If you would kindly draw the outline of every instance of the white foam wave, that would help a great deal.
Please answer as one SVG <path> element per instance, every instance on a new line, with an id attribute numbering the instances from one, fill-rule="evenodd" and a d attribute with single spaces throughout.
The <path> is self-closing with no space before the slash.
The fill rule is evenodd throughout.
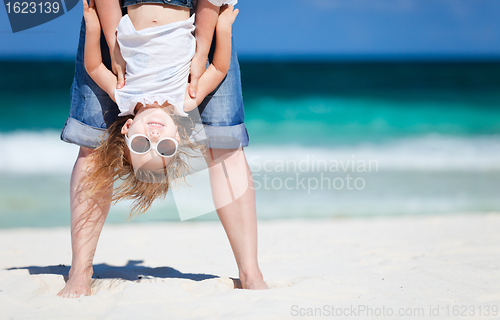
<path id="1" fill-rule="evenodd" d="M 59 132 L 53 131 L 43 131 L 39 132 L 27 131 L 4 134 L 0 134 L 0 172 L 15 173 L 31 173 L 35 174 L 52 173 L 58 173 L 65 174 L 70 173 L 78 153 L 79 148 L 78 146 L 61 141 L 59 137 Z"/>
<path id="2" fill-rule="evenodd" d="M 376 161 L 378 165 L 378 170 L 465 171 L 500 171 L 500 136 L 454 137 L 435 135 L 429 135 L 424 137 L 414 138 L 402 138 L 379 144 L 369 143 L 351 146 L 309 147 L 288 145 L 284 146 L 276 146 L 252 145 L 246 149 L 246 155 L 252 169 L 272 169 L 286 161 L 298 164 L 306 162 L 310 169 L 314 165 L 321 165 L 320 161 L 326 161 L 330 167 L 333 161 L 337 161 L 340 171 L 350 161 L 354 161 L 356 167 L 362 161 Z M 70 173 L 78 152 L 78 146 L 62 142 L 59 138 L 59 132 L 53 131 L 36 132 L 31 131 L 0 134 L 0 172 L 21 173 Z"/>
<path id="3" fill-rule="evenodd" d="M 346 169 L 351 171 L 353 163 L 355 171 L 364 162 L 368 166 L 371 161 L 373 171 L 377 164 L 379 170 L 393 170 L 447 171 L 469 171 L 476 172 L 500 170 L 500 136 L 455 137 L 436 135 L 429 135 L 424 137 L 412 138 L 400 138 L 380 144 L 368 143 L 353 146 L 317 147 L 289 146 L 285 147 L 275 146 L 256 146 L 247 148 L 246 155 L 252 169 L 269 169 L 283 166 L 283 161 L 290 168 L 295 164 L 298 170 L 308 168 L 314 172 L 317 167 L 324 168 L 326 162 L 328 168 L 336 164 L 340 170 Z"/>

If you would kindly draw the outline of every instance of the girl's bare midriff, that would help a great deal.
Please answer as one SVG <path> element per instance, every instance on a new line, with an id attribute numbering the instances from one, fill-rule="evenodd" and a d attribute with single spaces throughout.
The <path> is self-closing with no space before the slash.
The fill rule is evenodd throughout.
<path id="1" fill-rule="evenodd" d="M 129 6 L 127 8 L 129 17 L 137 31 L 151 27 L 155 27 L 189 19 L 190 15 L 190 10 L 187 8 L 165 4 L 144 3 L 146 4 L 140 4 Z"/>

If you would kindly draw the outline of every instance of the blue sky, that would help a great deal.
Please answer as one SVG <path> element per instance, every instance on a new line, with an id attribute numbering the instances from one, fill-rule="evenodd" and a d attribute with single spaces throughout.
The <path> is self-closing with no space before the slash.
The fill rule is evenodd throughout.
<path id="1" fill-rule="evenodd" d="M 358 58 L 406 58 L 464 57 L 472 59 L 490 57 L 500 58 L 500 1 L 496 0 L 303 0 L 274 1 L 254 0 L 240 0 L 238 6 L 241 11 L 234 28 L 235 40 L 240 57 L 263 59 L 291 57 Z M 75 9 L 52 21 L 32 29 L 13 34 L 9 25 L 5 7 L 0 6 L 0 58 L 30 58 L 73 59 L 76 50 L 82 13 L 80 3 Z"/>

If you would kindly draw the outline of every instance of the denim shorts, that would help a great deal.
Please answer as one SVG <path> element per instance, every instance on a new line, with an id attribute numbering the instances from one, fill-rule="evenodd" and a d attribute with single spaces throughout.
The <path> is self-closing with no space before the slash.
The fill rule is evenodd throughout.
<path id="1" fill-rule="evenodd" d="M 71 101 L 70 112 L 61 133 L 61 139 L 66 142 L 93 149 L 99 146 L 107 128 L 117 119 L 119 111 L 118 107 L 106 93 L 96 85 L 85 70 L 83 58 L 85 37 L 85 24 L 82 20 L 78 50 L 75 65 L 75 74 L 71 90 Z M 230 68 L 227 75 L 221 84 L 204 100 L 200 106 L 189 113 L 193 120 L 203 126 L 209 148 L 222 149 L 229 149 L 248 146 L 249 138 L 244 122 L 244 109 L 241 86 L 240 70 L 236 52 L 233 43 Z M 103 62 L 109 70 L 111 63 L 107 46 L 103 35 L 101 33 L 101 47 L 103 58 Z M 208 64 L 213 54 L 213 47 L 210 52 Z"/>
<path id="2" fill-rule="evenodd" d="M 148 3 L 160 3 L 172 5 L 185 7 L 191 9 L 193 8 L 193 0 L 121 0 L 121 3 L 122 7 L 125 7 L 137 4 Z"/>

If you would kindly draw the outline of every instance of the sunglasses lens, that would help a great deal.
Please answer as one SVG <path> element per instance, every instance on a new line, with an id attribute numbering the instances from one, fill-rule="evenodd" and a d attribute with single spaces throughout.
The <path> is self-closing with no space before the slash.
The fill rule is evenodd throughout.
<path id="1" fill-rule="evenodd" d="M 158 143 L 157 148 L 158 152 L 163 156 L 171 156 L 175 154 L 176 150 L 176 144 L 171 140 L 163 140 Z"/>
<path id="2" fill-rule="evenodd" d="M 138 136 L 134 138 L 131 143 L 131 148 L 134 152 L 139 153 L 145 153 L 150 150 L 151 145 L 149 140 L 147 138 L 140 136 Z"/>

